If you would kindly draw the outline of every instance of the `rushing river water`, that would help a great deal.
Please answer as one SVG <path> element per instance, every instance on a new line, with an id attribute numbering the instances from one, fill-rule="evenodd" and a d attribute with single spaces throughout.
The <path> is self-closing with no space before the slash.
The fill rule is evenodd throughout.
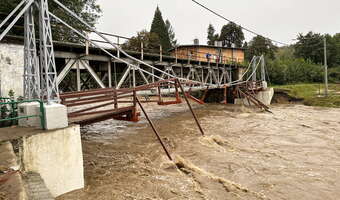
<path id="1" fill-rule="evenodd" d="M 278 105 L 272 106 L 273 114 L 258 111 L 242 107 L 226 105 L 211 105 L 197 106 L 195 110 L 206 133 L 206 137 L 202 137 L 190 113 L 183 104 L 164 107 L 150 105 L 146 106 L 171 154 L 175 159 L 174 163 L 168 160 L 150 127 L 144 120 L 136 124 L 112 121 L 104 122 L 83 128 L 83 148 L 86 186 L 83 190 L 75 191 L 58 198 L 58 200 L 69 199 L 90 199 L 145 200 L 162 199 L 166 200 L 197 199 L 215 200 L 238 199 L 284 199 L 311 200 L 340 199 L 340 109 L 313 108 L 300 105 Z"/>

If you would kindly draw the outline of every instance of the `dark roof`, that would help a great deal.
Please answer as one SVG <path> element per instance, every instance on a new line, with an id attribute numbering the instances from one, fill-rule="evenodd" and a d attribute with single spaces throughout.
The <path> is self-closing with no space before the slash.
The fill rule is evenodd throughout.
<path id="1" fill-rule="evenodd" d="M 212 48 L 217 49 L 215 48 L 224 49 L 230 49 L 241 50 L 245 50 L 245 48 L 237 48 L 225 47 L 221 47 L 210 45 L 197 45 L 191 44 L 193 45 L 180 45 L 176 48 L 179 49 L 177 48 L 188 47 L 203 47 Z M 176 50 L 175 49 L 175 48 L 173 48 L 168 51 Z"/>

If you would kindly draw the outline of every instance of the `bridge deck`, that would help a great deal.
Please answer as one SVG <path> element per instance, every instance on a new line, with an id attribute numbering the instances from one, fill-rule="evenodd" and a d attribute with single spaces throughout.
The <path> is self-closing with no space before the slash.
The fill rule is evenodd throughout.
<path id="1" fill-rule="evenodd" d="M 107 120 L 112 119 L 131 121 L 135 122 L 139 120 L 139 112 L 137 112 L 137 92 L 158 88 L 158 95 L 157 100 L 149 98 L 141 102 L 156 102 L 161 105 L 181 103 L 178 93 L 178 82 L 174 79 L 169 79 L 150 84 L 139 86 L 135 88 L 117 89 L 108 88 L 91 90 L 85 91 L 64 93 L 60 95 L 62 101 L 61 103 L 68 107 L 69 112 L 68 115 L 70 123 L 85 125 Z M 172 101 L 164 102 L 161 96 L 161 87 L 169 87 L 171 86 L 175 88 L 176 100 Z"/>
<path id="2" fill-rule="evenodd" d="M 125 116 L 130 115 L 135 111 L 134 109 L 136 108 L 132 107 L 124 107 L 124 108 L 109 110 L 107 110 L 102 112 L 90 114 L 79 116 L 73 117 L 69 117 L 69 123 L 73 123 L 82 125 L 86 125 L 103 121 L 110 119 L 118 119 L 122 117 L 127 117 Z"/>

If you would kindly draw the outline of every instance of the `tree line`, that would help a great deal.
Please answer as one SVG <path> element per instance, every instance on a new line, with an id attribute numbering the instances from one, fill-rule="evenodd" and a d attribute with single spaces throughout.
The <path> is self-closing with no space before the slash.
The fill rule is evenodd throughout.
<path id="1" fill-rule="evenodd" d="M 323 66 L 324 62 L 324 38 L 326 38 L 327 52 L 327 58 L 329 69 L 329 77 L 331 82 L 340 82 L 340 32 L 334 35 L 324 34 L 310 32 L 306 34 L 299 34 L 296 39 L 296 43 L 289 46 L 281 47 L 276 46 L 272 41 L 261 36 L 255 36 L 248 42 L 245 41 L 244 34 L 242 28 L 234 23 L 230 22 L 222 27 L 220 34 L 218 34 L 212 24 L 209 24 L 207 31 L 207 45 L 213 45 L 217 42 L 222 42 L 223 46 L 240 48 L 244 48 L 246 60 L 249 62 L 254 55 L 265 55 L 267 63 L 267 70 L 270 81 L 274 84 L 284 84 L 310 82 L 319 82 L 323 81 L 324 75 L 324 70 Z"/>

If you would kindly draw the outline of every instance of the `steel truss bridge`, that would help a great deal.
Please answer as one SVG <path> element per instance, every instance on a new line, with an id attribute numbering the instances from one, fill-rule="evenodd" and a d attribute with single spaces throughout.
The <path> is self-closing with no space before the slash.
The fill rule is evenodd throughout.
<path id="1" fill-rule="evenodd" d="M 48 9 L 48 0 L 22 0 L 17 6 L 0 24 L 0 28 L 5 27 L 4 31 L 0 33 L 0 42 L 21 17 L 24 16 L 24 99 L 40 99 L 47 103 L 62 103 L 69 107 L 73 107 L 103 102 L 103 104 L 94 106 L 69 113 L 69 118 L 78 118 L 82 116 L 96 115 L 90 119 L 81 118 L 74 121 L 85 123 L 94 122 L 109 117 L 114 113 L 114 118 L 135 121 L 138 115 L 135 109 L 137 102 L 137 95 L 147 95 L 154 94 L 158 95 L 158 100 L 144 100 L 148 102 L 156 101 L 160 104 L 180 103 L 179 88 L 182 88 L 185 98 L 189 97 L 197 102 L 202 103 L 202 99 L 198 99 L 190 95 L 190 91 L 206 89 L 237 87 L 238 95 L 264 108 L 249 91 L 256 91 L 262 88 L 262 84 L 266 79 L 264 56 L 255 56 L 245 70 L 238 74 L 232 73 L 233 65 L 218 63 L 203 63 L 188 59 L 184 61 L 171 57 L 164 56 L 160 54 L 158 59 L 148 59 L 142 48 L 137 57 L 134 52 L 126 51 L 104 34 L 88 24 L 79 16 L 57 0 L 49 0 L 55 3 L 69 16 L 83 25 L 101 39 L 100 42 L 91 40 L 87 35 L 68 24 Z M 51 19 L 70 29 L 87 43 L 85 53 L 80 53 L 56 51 L 52 38 Z M 63 93 L 59 91 L 62 83 L 72 69 L 76 69 L 76 92 L 70 93 Z M 84 89 L 93 89 L 86 87 L 88 80 L 83 80 L 81 74 L 85 70 L 101 89 L 82 91 Z M 103 73 L 98 74 L 91 64 L 93 60 L 105 62 L 107 66 Z M 170 93 L 175 94 L 177 100 L 165 103 L 161 98 L 162 93 Z M 110 110 L 94 111 L 109 104 L 115 106 Z M 133 107 L 127 106 L 119 109 L 118 103 L 132 103 Z M 59 59 L 65 59 L 63 67 L 56 67 Z M 39 22 L 39 34 L 37 38 L 36 34 L 35 20 Z M 112 64 L 122 66 L 120 71 L 112 70 Z M 104 47 L 98 43 L 106 42 L 109 47 Z M 39 12 L 38 21 L 34 15 L 35 11 Z M 100 50 L 100 56 L 91 52 Z M 36 47 L 39 38 L 39 51 Z M 260 81 L 257 81 L 257 76 L 260 76 Z M 63 90 L 70 90 L 64 86 Z"/>

